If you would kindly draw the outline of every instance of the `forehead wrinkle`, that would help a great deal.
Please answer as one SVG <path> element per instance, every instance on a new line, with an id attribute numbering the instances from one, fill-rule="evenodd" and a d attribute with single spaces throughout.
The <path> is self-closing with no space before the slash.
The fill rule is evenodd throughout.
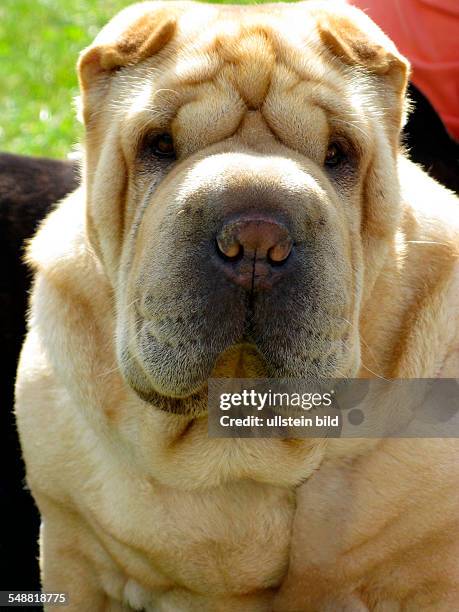
<path id="1" fill-rule="evenodd" d="M 372 136 L 371 124 L 367 121 L 363 121 L 358 114 L 358 120 L 352 112 L 344 113 L 340 104 L 335 107 L 329 99 L 324 100 L 318 99 L 311 94 L 304 101 L 304 112 L 309 115 L 304 121 L 302 116 L 298 114 L 298 122 L 293 121 L 290 114 L 281 112 L 275 113 L 266 108 L 263 117 L 268 127 L 278 141 L 302 154 L 312 158 L 316 157 L 326 145 L 333 134 L 347 135 L 360 150 L 364 150 L 369 146 Z M 321 111 L 326 123 L 326 134 L 320 132 L 320 123 L 318 119 L 311 121 L 311 116 L 314 111 Z M 290 117 L 289 121 L 285 121 L 285 117 Z"/>
<path id="2" fill-rule="evenodd" d="M 277 141 L 283 145 L 292 149 L 312 159 L 319 158 L 326 144 L 325 139 L 320 137 L 320 130 L 319 121 L 315 121 L 311 131 L 311 121 L 307 122 L 309 129 L 308 131 L 304 129 L 302 117 L 299 118 L 299 122 L 293 126 L 291 121 L 286 122 L 285 117 L 283 113 L 272 113 L 266 108 L 263 114 L 263 119 Z M 308 114 L 309 120 L 313 110 L 320 111 L 325 119 L 327 130 L 327 142 L 330 134 L 330 122 L 328 109 L 318 104 L 314 104 L 313 109 L 309 109 Z"/>
<path id="3" fill-rule="evenodd" d="M 187 128 L 176 123 L 178 116 L 182 117 L 188 106 L 210 99 L 206 85 L 214 86 L 221 96 L 222 108 L 225 97 L 238 114 L 238 119 L 233 120 L 225 126 L 219 124 L 213 132 L 218 132 L 219 140 L 231 137 L 238 132 L 249 109 L 242 113 L 235 96 L 237 92 L 233 87 L 225 92 L 225 80 L 220 73 L 219 78 L 210 80 L 195 86 L 181 86 L 177 85 L 177 89 L 163 87 L 154 91 L 149 90 L 150 98 L 148 105 L 133 112 L 126 123 L 125 127 L 132 126 L 138 136 L 153 128 L 172 129 L 176 134 Z M 313 91 L 305 95 L 304 104 L 313 104 L 315 108 L 322 110 L 327 117 L 327 125 L 337 125 L 343 132 L 340 122 L 358 130 L 359 128 L 351 124 L 352 116 L 347 114 L 348 121 L 338 119 L 343 115 L 331 102 L 332 98 L 325 95 L 323 99 L 314 95 L 318 87 L 314 87 Z M 259 111 L 264 121 L 264 127 L 276 140 L 284 145 L 292 146 L 287 140 L 285 126 L 280 124 L 276 129 L 276 120 L 272 121 L 269 114 L 265 113 L 263 107 Z M 281 91 L 294 92 L 295 87 L 302 84 L 315 86 L 319 85 L 323 89 L 324 83 L 317 84 L 314 80 L 310 82 L 303 80 Z M 194 148 L 204 147 L 212 143 L 203 142 L 194 142 Z M 295 99 L 287 95 L 283 101 L 295 103 Z M 184 123 L 194 123 L 191 113 Z M 166 86 L 168 79 L 163 74 L 162 84 Z M 292 147 L 304 154 L 304 147 Z M 215 102 L 219 102 L 215 97 L 211 95 Z M 280 122 L 282 113 L 278 113 Z M 226 79 L 226 87 L 230 83 Z M 303 135 L 307 140 L 308 134 Z M 197 107 L 197 114 L 201 114 Z M 197 121 L 200 126 L 202 121 Z M 277 93 L 281 93 L 280 87 Z M 206 120 L 209 116 L 207 111 Z M 342 101 L 337 97 L 338 102 Z"/>
<path id="4" fill-rule="evenodd" d="M 276 54 L 268 33 L 262 26 L 255 26 L 247 27 L 241 26 L 239 33 L 230 35 L 221 34 L 216 37 L 214 44 L 214 52 L 223 62 L 220 69 L 221 78 L 226 79 L 237 91 L 239 95 L 249 109 L 259 109 L 270 87 L 273 69 L 276 63 Z"/>
<path id="5" fill-rule="evenodd" d="M 279 63 L 279 67 L 285 67 L 286 73 L 280 76 L 278 80 L 290 81 L 287 86 L 283 88 L 283 92 L 295 94 L 295 90 L 304 86 L 304 103 L 313 105 L 322 109 L 326 114 L 331 125 L 339 131 L 351 132 L 353 137 L 367 145 L 369 140 L 370 127 L 368 118 L 371 96 L 368 83 L 353 74 L 353 79 L 348 79 L 348 73 L 344 74 L 331 67 L 332 74 L 326 79 L 318 77 L 313 69 L 309 78 L 305 71 L 299 72 L 294 67 Z M 343 130 L 343 125 L 350 129 Z M 302 95 L 300 90 L 297 95 Z"/>
<path id="6" fill-rule="evenodd" d="M 171 125 L 173 132 L 181 143 L 179 147 L 184 154 L 188 154 L 229 137 L 236 131 L 245 107 L 240 97 L 234 89 L 220 86 L 216 79 L 191 88 L 193 94 L 187 103 L 181 105 L 177 110 L 175 118 Z"/>
<path id="7" fill-rule="evenodd" d="M 285 64 L 290 72 L 296 76 L 297 82 L 292 88 L 306 80 L 319 86 L 323 84 L 323 68 L 320 56 L 315 49 L 305 45 L 300 64 L 282 30 L 278 31 L 277 24 L 260 21 L 259 16 L 253 21 L 228 19 L 222 24 L 217 14 L 213 13 L 204 34 L 196 36 L 197 31 L 190 31 L 181 37 L 180 44 L 175 48 L 173 56 L 166 58 L 167 70 L 158 78 L 163 89 L 177 89 L 182 92 L 184 87 L 203 84 L 210 81 L 226 81 L 227 85 L 233 87 L 249 109 L 259 109 L 269 93 L 272 78 L 277 66 Z M 339 91 L 333 79 L 327 79 L 327 85 L 331 91 Z M 306 61 L 304 55 L 311 56 Z M 162 112 L 164 116 L 171 113 Z"/>
<path id="8" fill-rule="evenodd" d="M 246 32 L 243 38 L 235 36 L 221 44 L 217 42 L 213 49 L 196 48 L 178 60 L 173 74 L 179 79 L 178 86 L 201 85 L 210 81 L 226 81 L 227 85 L 234 87 L 250 111 L 261 107 L 269 93 L 274 75 L 279 67 L 283 67 L 296 79 L 286 89 L 286 93 L 304 83 L 313 84 L 325 88 L 342 97 L 344 74 L 332 67 L 326 72 L 321 65 L 321 58 L 315 54 L 307 65 L 296 66 L 295 57 L 289 57 L 288 53 L 278 53 L 278 47 L 282 46 L 282 41 L 277 40 L 275 46 L 270 43 L 267 51 L 264 42 L 269 39 L 263 30 L 263 43 L 259 47 L 260 53 L 245 54 L 240 48 L 241 42 L 253 37 L 253 32 Z M 221 49 L 227 50 L 221 54 Z M 257 29 L 256 36 L 260 34 Z"/>
<path id="9" fill-rule="evenodd" d="M 329 124 L 334 128 L 334 131 L 345 133 L 352 137 L 356 144 L 361 144 L 365 147 L 369 145 L 371 138 L 371 129 L 370 122 L 361 108 L 357 107 L 355 99 L 352 102 L 348 97 L 349 92 L 343 89 L 341 95 L 331 96 L 323 95 L 323 91 L 319 92 L 318 90 L 311 92 L 311 100 L 313 104 L 323 109 L 327 116 Z"/>
<path id="10" fill-rule="evenodd" d="M 174 74 L 179 80 L 176 84 L 177 88 L 197 86 L 213 83 L 218 83 L 222 86 L 228 86 L 233 88 L 244 102 L 249 110 L 256 110 L 260 108 L 270 92 L 274 75 L 279 67 L 283 67 L 297 79 L 284 89 L 286 93 L 303 84 L 317 85 L 319 87 L 325 87 L 337 95 L 342 95 L 342 89 L 332 81 L 325 81 L 313 75 L 306 75 L 298 71 L 292 66 L 288 65 L 282 60 L 273 61 L 271 66 L 265 72 L 265 81 L 262 86 L 261 90 L 249 92 L 245 91 L 244 85 L 250 84 L 256 90 L 256 79 L 250 79 L 251 74 L 246 75 L 246 81 L 241 88 L 241 80 L 238 70 L 244 70 L 245 65 L 228 60 L 217 59 L 206 53 L 207 57 L 211 66 L 203 66 L 203 60 L 199 57 L 190 57 L 191 68 L 174 70 Z M 259 72 L 255 66 L 252 74 Z"/>
<path id="11" fill-rule="evenodd" d="M 358 131 L 360 126 L 355 126 L 350 99 L 343 100 L 343 94 L 351 85 L 350 81 L 334 67 L 330 67 L 332 74 L 324 69 L 322 57 L 313 46 L 305 46 L 301 59 L 291 52 L 282 32 L 263 24 L 252 23 L 242 28 L 242 34 L 233 32 L 228 39 L 213 30 L 211 38 L 220 42 L 216 45 L 203 45 L 202 38 L 190 37 L 194 44 L 189 46 L 185 44 L 175 49 L 174 57 L 167 57 L 166 71 L 145 64 L 145 79 L 148 74 L 150 82 L 146 85 L 151 95 L 137 115 L 144 130 L 154 126 L 169 127 L 187 103 L 199 101 L 199 86 L 210 84 L 216 85 L 224 93 L 227 88 L 229 100 L 236 92 L 246 109 L 263 110 L 263 106 L 272 89 L 276 89 L 276 96 L 283 89 L 285 94 L 294 93 L 295 88 L 302 85 L 313 86 L 315 95 L 305 98 L 305 104 L 312 103 L 326 113 L 328 118 L 345 114 L 348 125 Z M 292 76 L 292 83 L 282 89 L 282 83 L 274 82 L 273 75 L 283 66 Z M 253 77 L 259 70 L 259 63 L 264 70 L 265 84 L 258 92 L 245 91 L 254 85 Z M 276 139 L 281 140 L 263 111 L 267 127 Z M 250 40 L 250 44 L 241 50 L 241 44 Z M 295 113 L 303 111 L 294 108 L 292 99 L 291 106 Z M 246 72 L 241 84 L 241 70 Z M 336 106 L 329 103 L 333 99 L 337 100 Z M 249 53 L 255 48 L 257 53 Z"/>

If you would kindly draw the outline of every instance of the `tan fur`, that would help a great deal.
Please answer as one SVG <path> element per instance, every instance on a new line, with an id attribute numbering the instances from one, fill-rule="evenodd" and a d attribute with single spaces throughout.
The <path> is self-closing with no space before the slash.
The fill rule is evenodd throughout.
<path id="1" fill-rule="evenodd" d="M 150 2 L 129 7 L 112 21 L 79 60 L 86 137 L 84 184 L 48 217 L 28 248 L 28 259 L 35 272 L 28 333 L 18 370 L 16 412 L 29 483 L 42 515 L 41 566 L 44 591 L 70 593 L 67 610 L 244 611 L 452 611 L 459 600 L 459 448 L 455 440 L 344 440 L 214 439 L 207 436 L 205 377 L 267 376 L 270 366 L 258 349 L 240 342 L 223 349 L 204 372 L 164 361 L 158 371 L 138 339 L 148 320 L 161 351 L 168 352 L 174 324 L 179 330 L 177 363 L 195 363 L 210 350 L 205 335 L 190 349 L 186 333 L 198 329 L 211 295 L 202 291 L 196 268 L 186 268 L 195 251 L 196 238 L 210 220 L 261 193 L 273 211 L 280 201 L 315 244 L 323 308 L 306 319 L 296 309 L 289 311 L 284 333 L 289 335 L 289 371 L 300 373 L 303 360 L 319 363 L 323 375 L 395 378 L 457 376 L 459 357 L 459 211 L 457 199 L 405 159 L 398 146 L 409 67 L 390 41 L 361 13 L 337 2 L 309 2 L 290 5 L 214 6 L 182 2 Z M 352 140 L 359 162 L 338 187 L 325 173 L 322 162 L 332 133 Z M 143 145 L 149 133 L 171 131 L 179 160 L 151 190 L 155 169 Z M 163 400 L 184 409 L 182 415 L 156 409 Z M 302 329 L 312 318 L 316 339 L 303 338 Z M 288 326 L 298 314 L 297 329 Z"/>

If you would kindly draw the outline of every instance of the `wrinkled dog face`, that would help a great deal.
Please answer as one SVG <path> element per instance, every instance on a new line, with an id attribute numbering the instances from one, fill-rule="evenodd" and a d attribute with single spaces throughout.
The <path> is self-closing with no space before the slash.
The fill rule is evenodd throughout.
<path id="1" fill-rule="evenodd" d="M 244 351 L 255 355 L 261 373 L 273 377 L 329 377 L 355 374 L 359 364 L 358 324 L 362 302 L 384 248 L 393 236 L 398 216 L 395 163 L 407 66 L 381 32 L 360 12 L 328 2 L 250 7 L 219 7 L 177 2 L 134 5 L 115 19 L 83 54 L 79 64 L 87 138 L 88 235 L 114 286 L 117 295 L 118 355 L 125 378 L 141 397 L 173 410 L 185 410 L 190 400 L 163 401 L 161 397 L 187 398 L 200 391 L 211 373 L 244 375 L 248 372 L 223 359 L 230 371 L 215 370 L 223 352 L 237 345 L 239 363 Z"/>

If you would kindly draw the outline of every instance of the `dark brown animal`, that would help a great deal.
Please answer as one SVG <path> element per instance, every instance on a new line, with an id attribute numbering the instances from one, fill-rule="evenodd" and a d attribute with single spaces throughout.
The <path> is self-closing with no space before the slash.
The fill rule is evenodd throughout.
<path id="1" fill-rule="evenodd" d="M 75 188 L 79 181 L 77 163 L 41 158 L 33 158 L 3 153 L 0 156 L 0 260 L 1 264 L 0 285 L 0 335 L 2 350 L 2 372 L 0 378 L 0 416 L 1 446 L 4 454 L 3 467 L 0 478 L 1 520 L 0 549 L 0 563 L 1 589 L 39 589 L 39 583 L 35 558 L 37 554 L 36 539 L 38 528 L 38 516 L 31 497 L 23 484 L 24 473 L 12 411 L 14 378 L 18 355 L 25 331 L 25 314 L 30 277 L 22 258 L 23 242 L 33 234 L 39 222 L 49 211 L 53 204 Z"/>

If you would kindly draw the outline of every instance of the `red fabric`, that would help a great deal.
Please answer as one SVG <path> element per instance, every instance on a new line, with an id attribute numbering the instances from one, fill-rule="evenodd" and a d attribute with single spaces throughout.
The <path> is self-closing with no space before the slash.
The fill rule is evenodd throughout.
<path id="1" fill-rule="evenodd" d="M 426 97 L 438 113 L 449 132 L 455 139 L 459 140 L 459 0 L 347 0 L 352 4 L 365 11 L 395 43 L 400 51 L 408 58 L 412 65 L 412 82 Z"/>

